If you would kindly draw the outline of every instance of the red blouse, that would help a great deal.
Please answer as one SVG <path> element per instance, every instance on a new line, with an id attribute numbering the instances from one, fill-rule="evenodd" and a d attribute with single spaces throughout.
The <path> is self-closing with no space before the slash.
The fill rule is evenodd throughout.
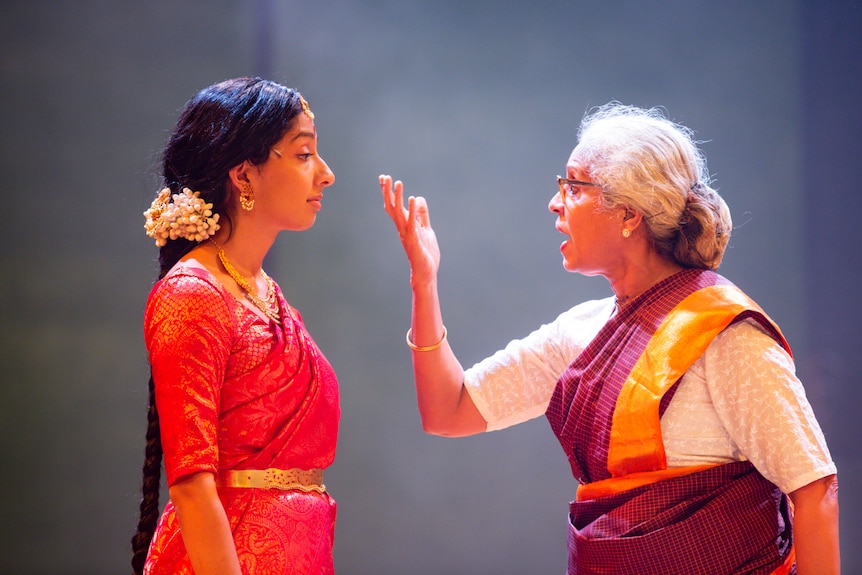
<path id="1" fill-rule="evenodd" d="M 334 371 L 304 327 L 300 315 L 288 305 L 277 287 L 282 325 L 262 318 L 225 289 L 208 271 L 197 268 L 178 267 L 153 287 L 146 306 L 144 334 L 155 384 L 167 478 L 169 486 L 185 475 L 205 471 L 217 474 L 231 469 L 326 468 L 334 461 L 340 413 L 338 387 Z M 331 572 L 331 549 L 336 503 L 326 494 L 253 489 L 220 488 L 220 495 L 230 521 L 244 573 L 290 572 L 306 561 L 313 561 L 295 572 Z M 191 573 L 172 506 L 169 502 L 163 514 L 148 557 L 147 573 Z"/>

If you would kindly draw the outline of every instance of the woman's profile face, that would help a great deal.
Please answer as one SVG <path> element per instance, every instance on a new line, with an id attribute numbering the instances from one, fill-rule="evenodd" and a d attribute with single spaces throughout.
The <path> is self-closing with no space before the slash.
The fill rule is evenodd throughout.
<path id="1" fill-rule="evenodd" d="M 258 166 L 250 177 L 255 197 L 255 211 L 261 209 L 258 225 L 271 225 L 278 231 L 286 230 L 301 231 L 309 228 L 315 223 L 317 213 L 322 209 L 323 189 L 334 182 L 335 177 L 318 151 L 318 138 L 313 120 L 306 113 L 301 113 L 296 118 L 292 126 L 273 147 L 266 162 Z"/>
<path id="2" fill-rule="evenodd" d="M 557 215 L 555 226 L 558 231 L 567 237 L 560 246 L 564 267 L 567 271 L 580 273 L 586 275 L 607 275 L 617 262 L 617 243 L 621 237 L 621 217 L 617 218 L 616 210 L 606 211 L 600 203 L 601 188 L 592 186 L 581 186 L 575 185 L 570 187 L 564 200 L 559 190 L 552 198 L 549 204 L 549 210 Z M 565 177 L 574 180 L 593 182 L 592 176 L 582 164 L 575 159 L 574 154 L 567 164 Z"/>

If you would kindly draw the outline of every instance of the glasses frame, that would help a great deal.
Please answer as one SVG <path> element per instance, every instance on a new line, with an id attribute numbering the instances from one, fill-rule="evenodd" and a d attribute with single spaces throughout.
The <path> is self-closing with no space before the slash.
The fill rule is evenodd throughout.
<path id="1" fill-rule="evenodd" d="M 571 188 L 579 186 L 583 186 L 601 188 L 602 186 L 594 182 L 589 182 L 573 179 L 566 178 L 558 175 L 556 178 L 558 185 L 560 195 L 563 202 L 567 200 L 567 195 L 571 194 Z"/>

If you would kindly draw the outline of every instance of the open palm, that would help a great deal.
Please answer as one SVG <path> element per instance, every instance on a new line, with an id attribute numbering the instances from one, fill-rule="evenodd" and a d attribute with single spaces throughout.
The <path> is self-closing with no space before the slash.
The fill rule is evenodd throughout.
<path id="1" fill-rule="evenodd" d="M 423 197 L 409 197 L 405 209 L 403 194 L 403 183 L 399 181 L 393 182 L 390 175 L 381 175 L 379 179 L 386 212 L 394 222 L 411 267 L 411 284 L 415 286 L 435 280 L 440 262 L 440 252 L 435 233 L 430 224 L 430 217 L 427 202 Z"/>

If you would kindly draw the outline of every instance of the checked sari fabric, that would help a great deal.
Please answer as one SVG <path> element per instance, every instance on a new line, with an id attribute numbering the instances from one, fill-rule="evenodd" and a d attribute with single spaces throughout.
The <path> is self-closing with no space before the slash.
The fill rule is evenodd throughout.
<path id="1" fill-rule="evenodd" d="M 569 575 L 627 574 L 632 575 L 672 575 L 678 573 L 752 574 L 789 573 L 792 566 L 791 524 L 786 496 L 745 461 L 716 466 L 668 469 L 661 437 L 660 417 L 673 395 L 676 383 L 722 329 L 746 317 L 756 320 L 789 351 L 779 330 L 748 296 L 716 273 L 700 270 L 686 270 L 664 280 L 620 308 L 559 379 L 546 415 L 568 458 L 575 478 L 580 482 L 577 498 L 570 506 Z"/>

